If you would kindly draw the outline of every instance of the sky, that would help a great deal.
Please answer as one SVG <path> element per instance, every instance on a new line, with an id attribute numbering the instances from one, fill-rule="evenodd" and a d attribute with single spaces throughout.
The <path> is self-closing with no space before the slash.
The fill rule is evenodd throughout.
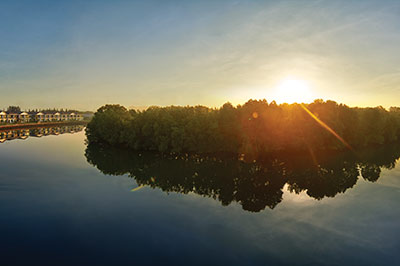
<path id="1" fill-rule="evenodd" d="M 249 99 L 285 100 L 286 94 L 278 89 L 285 80 L 297 80 L 306 85 L 310 98 L 329 99 L 352 106 L 400 106 L 400 1 L 370 1 L 366 0 L 324 1 L 303 0 L 291 1 L 168 1 L 84 1 L 0 0 L 0 109 L 14 104 L 26 108 L 73 108 L 81 110 L 95 110 L 106 103 L 115 103 L 130 107 L 181 105 L 204 105 L 216 108 L 229 101 L 234 104 L 243 104 Z M 298 91 L 296 95 L 301 99 L 302 91 Z"/>

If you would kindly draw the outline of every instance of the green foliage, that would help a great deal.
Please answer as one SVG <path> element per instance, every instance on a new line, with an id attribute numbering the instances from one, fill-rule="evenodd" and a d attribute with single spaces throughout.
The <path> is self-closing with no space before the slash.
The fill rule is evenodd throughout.
<path id="1" fill-rule="evenodd" d="M 235 107 L 228 102 L 218 109 L 213 109 L 202 106 L 189 106 L 151 107 L 144 111 L 128 110 L 119 105 L 107 105 L 98 109 L 86 130 L 89 142 L 103 142 L 115 145 L 127 146 L 132 149 L 141 151 L 145 150 L 171 153 L 203 153 L 226 152 L 258 156 L 272 151 L 291 150 L 339 150 L 346 149 L 346 143 L 355 148 L 394 142 L 400 138 L 400 108 L 393 107 L 388 111 L 381 107 L 371 108 L 353 108 L 331 101 L 316 100 L 312 103 L 304 105 L 296 104 L 285 104 L 277 105 L 274 101 L 268 104 L 266 100 L 250 100 L 243 105 Z"/>
<path id="2" fill-rule="evenodd" d="M 97 111 L 91 122 L 89 122 L 86 129 L 86 133 L 89 140 L 96 141 L 103 141 L 107 142 L 111 144 L 120 144 L 123 140 L 122 136 L 129 122 L 132 118 L 131 112 L 128 112 L 126 108 L 119 105 L 105 105 L 97 110 Z"/>

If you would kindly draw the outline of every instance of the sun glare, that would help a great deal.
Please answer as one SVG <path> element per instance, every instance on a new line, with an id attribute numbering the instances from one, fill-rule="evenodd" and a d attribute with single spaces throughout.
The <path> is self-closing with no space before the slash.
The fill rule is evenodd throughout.
<path id="1" fill-rule="evenodd" d="M 307 82 L 303 80 L 295 79 L 286 79 L 281 81 L 276 88 L 276 91 L 274 96 L 274 100 L 278 103 L 295 103 L 293 102 L 302 103 L 307 103 L 313 101 L 313 96 L 309 86 Z"/>

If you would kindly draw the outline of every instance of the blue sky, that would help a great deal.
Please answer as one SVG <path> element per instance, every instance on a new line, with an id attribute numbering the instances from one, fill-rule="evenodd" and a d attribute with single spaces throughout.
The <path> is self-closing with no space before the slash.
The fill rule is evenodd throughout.
<path id="1" fill-rule="evenodd" d="M 58 107 L 94 110 L 106 103 L 119 103 L 128 107 L 156 105 L 196 105 L 219 106 L 228 101 L 238 105 L 252 98 L 265 98 L 270 102 L 276 95 L 276 86 L 288 77 L 306 81 L 314 98 L 331 99 L 354 106 L 388 106 L 399 105 L 400 87 L 400 1 L 175 1 L 32 1 L 0 1 L 0 108 L 15 104 L 25 108 Z"/>

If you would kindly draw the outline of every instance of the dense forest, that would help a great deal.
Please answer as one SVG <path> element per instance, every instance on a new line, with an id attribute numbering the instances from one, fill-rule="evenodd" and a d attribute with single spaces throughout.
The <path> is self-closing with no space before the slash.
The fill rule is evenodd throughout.
<path id="1" fill-rule="evenodd" d="M 351 151 L 328 153 L 322 151 L 314 153 L 315 159 L 308 153 L 295 155 L 282 153 L 271 155 L 257 161 L 245 162 L 232 155 L 218 156 L 214 155 L 182 154 L 176 155 L 153 152 L 140 152 L 125 148 L 121 148 L 105 144 L 89 143 L 85 153 L 88 162 L 107 175 L 122 175 L 127 174 L 134 179 L 138 185 L 161 189 L 166 192 L 193 193 L 220 201 L 225 206 L 235 202 L 239 203 L 245 211 L 258 212 L 267 207 L 273 209 L 283 200 L 283 193 L 286 188 L 293 193 L 305 193 L 309 196 L 318 200 L 328 197 L 334 197 L 339 193 L 343 193 L 354 186 L 361 176 L 365 181 L 374 182 L 378 180 L 382 169 L 393 169 L 397 160 L 400 156 L 400 144 L 381 145 L 375 148 L 368 148 L 360 150 L 356 154 Z"/>
<path id="2" fill-rule="evenodd" d="M 250 100 L 244 104 L 236 107 L 229 103 L 224 104 L 221 108 L 210 108 L 202 106 L 189 106 L 151 107 L 143 111 L 129 110 L 119 105 L 106 105 L 98 109 L 86 130 L 87 137 L 89 142 L 101 142 L 119 146 L 124 146 L 139 151 L 157 151 L 165 153 L 208 153 L 223 152 L 258 155 L 279 151 L 303 151 L 359 149 L 364 147 L 396 142 L 400 139 L 400 108 L 393 107 L 388 110 L 382 107 L 368 108 L 353 108 L 331 101 L 316 100 L 309 104 L 277 104 L 273 102 L 269 103 L 265 100 Z"/>

